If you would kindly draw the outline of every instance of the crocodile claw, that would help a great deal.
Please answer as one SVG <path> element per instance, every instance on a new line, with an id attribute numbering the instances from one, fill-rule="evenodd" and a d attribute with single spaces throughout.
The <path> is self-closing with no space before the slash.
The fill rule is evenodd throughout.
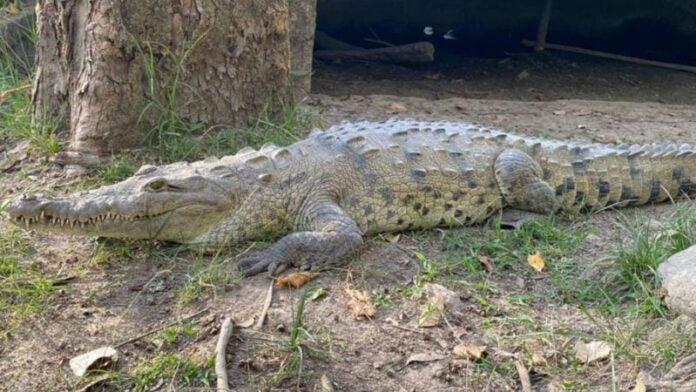
<path id="1" fill-rule="evenodd" d="M 289 262 L 278 257 L 275 253 L 268 250 L 259 251 L 253 252 L 242 258 L 238 263 L 238 268 L 242 275 L 246 277 L 258 274 L 267 270 L 270 276 L 275 276 L 287 269 Z"/>

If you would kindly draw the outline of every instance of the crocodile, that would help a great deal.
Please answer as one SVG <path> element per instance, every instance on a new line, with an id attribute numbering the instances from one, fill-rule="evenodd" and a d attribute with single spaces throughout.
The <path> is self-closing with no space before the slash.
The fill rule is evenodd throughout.
<path id="1" fill-rule="evenodd" d="M 483 222 L 506 207 L 542 214 L 552 214 L 562 210 L 578 212 L 662 202 L 696 196 L 696 145 L 642 145 L 586 144 L 515 135 L 496 129 L 468 123 L 394 119 L 381 122 L 360 121 L 337 124 L 325 131 L 315 130 L 306 138 L 284 148 L 269 143 L 258 150 L 243 148 L 234 155 L 190 163 L 182 162 L 160 166 L 144 165 L 131 177 L 119 183 L 63 197 L 22 194 L 5 207 L 11 221 L 28 228 L 77 235 L 147 239 L 196 244 L 231 244 L 258 239 L 279 238 L 274 244 L 241 257 L 237 266 L 245 276 L 265 271 L 276 275 L 292 265 L 311 270 L 346 258 L 361 247 L 364 235 L 441 226 L 471 225 Z"/>

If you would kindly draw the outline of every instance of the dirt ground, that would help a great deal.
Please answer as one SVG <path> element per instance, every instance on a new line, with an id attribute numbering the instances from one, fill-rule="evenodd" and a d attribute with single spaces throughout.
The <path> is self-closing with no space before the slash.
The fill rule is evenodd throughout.
<path id="1" fill-rule="evenodd" d="M 397 244 L 377 238 L 370 239 L 366 252 L 343 268 L 323 273 L 311 284 L 327 289 L 326 297 L 306 304 L 303 318 L 310 344 L 321 349 L 321 355 L 308 356 L 303 366 L 306 372 L 298 388 L 295 378 L 271 387 L 266 378 L 278 369 L 285 355 L 269 341 L 286 338 L 301 290 L 277 289 L 262 333 L 236 332 L 228 353 L 230 380 L 237 390 L 322 390 L 320 376 L 325 373 L 339 391 L 490 391 L 521 390 L 514 364 L 518 357 L 527 363 L 535 391 L 586 390 L 630 390 L 641 370 L 657 378 L 667 370 L 618 357 L 581 367 L 572 361 L 572 345 L 580 338 L 598 336 L 607 325 L 620 329 L 623 323 L 613 320 L 598 324 L 578 304 L 566 303 L 554 295 L 556 290 L 543 273 L 535 275 L 523 261 L 512 269 L 495 270 L 484 279 L 494 290 L 483 289 L 464 275 L 433 280 L 454 290 L 459 297 L 446 323 L 432 328 L 418 328 L 417 321 L 426 300 L 403 295 L 422 267 L 413 255 L 417 251 L 434 260 L 442 259 L 446 245 L 442 231 L 403 234 Z M 545 55 L 537 58 L 525 56 L 503 59 L 440 63 L 427 67 L 322 64 L 316 70 L 315 92 L 304 105 L 326 124 L 360 118 L 382 119 L 394 116 L 479 122 L 525 134 L 592 142 L 631 143 L 696 143 L 696 75 L 569 57 Z M 190 278 L 192 254 L 164 257 L 147 249 L 147 244 L 132 244 L 128 255 L 85 267 L 95 248 L 95 240 L 32 234 L 39 245 L 32 250 L 45 276 L 76 275 L 53 294 L 44 312 L 29 317 L 0 347 L 0 391 L 63 391 L 81 387 L 68 368 L 68 359 L 93 348 L 123 342 L 182 317 L 207 309 L 199 319 L 200 335 L 168 349 L 205 358 L 213 353 L 220 321 L 230 315 L 238 324 L 258 315 L 269 283 L 266 276 L 255 276 L 217 289 L 205 288 L 198 301 L 185 305 L 177 304 L 177 293 Z M 58 168 L 37 158 L 2 176 L 0 199 L 11 198 L 27 188 L 69 192 L 77 183 Z M 608 211 L 584 218 L 583 227 L 592 232 L 573 259 L 587 266 L 582 279 L 597 279 L 601 272 L 593 261 L 610 255 L 619 236 L 616 211 Z M 355 321 L 347 309 L 346 287 L 365 289 L 373 298 L 384 298 L 372 320 Z M 119 370 L 163 349 L 149 336 L 120 346 Z M 485 346 L 489 356 L 484 364 L 455 359 L 450 355 L 459 338 Z M 451 230 L 463 238 L 485 238 L 485 226 Z M 536 350 L 546 353 L 551 370 L 529 364 L 529 355 Z M 659 219 L 669 216 L 673 206 L 645 207 L 642 213 Z M 407 364 L 407 358 L 422 352 L 442 359 Z M 684 319 L 671 315 L 664 320 L 664 329 L 680 328 Z M 519 306 L 509 298 L 531 294 L 528 306 Z M 154 391 L 175 389 L 167 379 Z M 0 230 L 10 230 L 6 221 L 0 221 Z"/>

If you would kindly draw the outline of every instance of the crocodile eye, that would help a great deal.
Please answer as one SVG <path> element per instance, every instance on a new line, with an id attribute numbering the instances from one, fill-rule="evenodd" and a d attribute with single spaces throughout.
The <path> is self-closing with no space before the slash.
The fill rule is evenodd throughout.
<path id="1" fill-rule="evenodd" d="M 166 188 L 168 186 L 167 185 L 166 181 L 160 179 L 158 180 L 154 180 L 147 184 L 147 189 L 153 191 L 160 191 Z"/>

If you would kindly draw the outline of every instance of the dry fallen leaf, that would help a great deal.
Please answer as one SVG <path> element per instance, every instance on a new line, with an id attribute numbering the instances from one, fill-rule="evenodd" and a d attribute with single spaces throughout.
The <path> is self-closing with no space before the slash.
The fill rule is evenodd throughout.
<path id="1" fill-rule="evenodd" d="M 334 392 L 335 390 L 333 384 L 329 378 L 326 373 L 322 374 L 322 375 L 320 379 L 321 385 L 321 391 L 324 392 Z"/>
<path id="2" fill-rule="evenodd" d="M 419 354 L 414 354 L 409 357 L 406 362 L 406 365 L 416 362 L 430 362 L 440 360 L 445 358 L 447 356 L 443 355 L 434 353 L 417 353 Z"/>
<path id="3" fill-rule="evenodd" d="M 423 309 L 420 317 L 418 323 L 419 327 L 425 328 L 429 327 L 433 327 L 439 325 L 445 308 L 445 299 L 443 293 L 436 293 L 430 298 L 428 302 Z"/>
<path id="4" fill-rule="evenodd" d="M 533 255 L 528 255 L 527 260 L 528 264 L 533 267 L 536 271 L 541 272 L 545 267 L 545 262 L 540 252 L 537 252 Z"/>
<path id="5" fill-rule="evenodd" d="M 575 346 L 575 357 L 580 361 L 587 364 L 607 358 L 611 353 L 611 347 L 608 343 L 601 341 L 594 341 L 587 343 L 580 341 L 578 341 Z"/>
<path id="6" fill-rule="evenodd" d="M 5 9 L 7 12 L 14 15 L 14 14 L 18 14 L 20 12 L 20 8 L 18 4 L 13 2 L 6 6 Z"/>
<path id="7" fill-rule="evenodd" d="M 470 342 L 466 342 L 456 345 L 453 350 L 453 354 L 458 357 L 473 360 L 479 359 L 486 355 L 486 349 L 484 346 L 480 346 Z"/>
<path id="8" fill-rule="evenodd" d="M 481 263 L 486 271 L 488 272 L 492 272 L 493 268 L 493 261 L 489 256 L 483 255 L 479 255 L 478 258 Z"/>
<path id="9" fill-rule="evenodd" d="M 250 318 L 240 323 L 235 323 L 236 326 L 242 328 L 249 328 L 254 325 L 255 320 L 254 317 L 250 317 Z"/>
<path id="10" fill-rule="evenodd" d="M 399 242 L 400 238 L 400 234 L 396 233 L 383 233 L 382 235 L 384 239 L 391 243 L 395 243 Z"/>
<path id="11" fill-rule="evenodd" d="M 108 366 L 117 360 L 118 354 L 114 348 L 109 346 L 104 346 L 73 358 L 69 362 L 70 368 L 76 376 L 81 377 L 91 370 L 101 369 Z"/>
<path id="12" fill-rule="evenodd" d="M 376 312 L 376 308 L 373 304 L 369 296 L 366 291 L 357 290 L 353 289 L 347 289 L 346 291 L 350 298 L 348 306 L 355 319 L 359 320 L 365 318 L 371 318 Z"/>
<path id="13" fill-rule="evenodd" d="M 390 111 L 395 112 L 405 112 L 408 110 L 405 105 L 395 102 L 391 102 L 387 104 L 384 107 Z"/>
<path id="14" fill-rule="evenodd" d="M 643 382 L 642 378 L 638 377 L 636 381 L 636 385 L 635 386 L 631 391 L 632 392 L 646 392 L 647 390 L 647 388 L 644 381 Z"/>
<path id="15" fill-rule="evenodd" d="M 646 392 L 647 390 L 647 386 L 649 378 L 650 379 L 648 375 L 643 371 L 640 371 L 637 376 L 636 379 L 636 384 L 632 390 L 631 388 L 631 392 Z"/>
<path id="16" fill-rule="evenodd" d="M 537 367 L 547 367 L 548 365 L 547 359 L 541 354 L 535 351 L 532 355 L 532 364 Z"/>
<path id="17" fill-rule="evenodd" d="M 277 277 L 275 281 L 275 286 L 279 288 L 282 287 L 288 287 L 299 288 L 320 274 L 307 271 L 302 272 L 293 273 L 286 275 Z"/>

